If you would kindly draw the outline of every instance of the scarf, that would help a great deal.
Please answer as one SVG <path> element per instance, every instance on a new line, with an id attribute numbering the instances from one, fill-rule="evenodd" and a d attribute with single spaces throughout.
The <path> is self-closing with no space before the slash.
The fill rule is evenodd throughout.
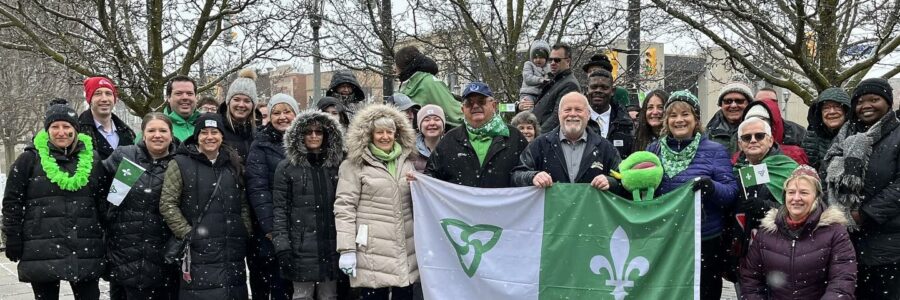
<path id="1" fill-rule="evenodd" d="M 56 160 L 50 153 L 49 144 L 49 133 L 45 130 L 38 133 L 34 139 L 34 144 L 40 157 L 40 163 L 43 170 L 51 182 L 57 184 L 62 190 L 71 191 L 76 191 L 87 185 L 93 165 L 93 147 L 91 138 L 84 134 L 77 134 L 78 141 L 82 142 L 85 146 L 78 154 L 78 159 L 76 167 L 75 174 L 69 176 L 68 172 L 61 169 Z"/>
<path id="2" fill-rule="evenodd" d="M 402 153 L 402 149 L 399 143 L 394 142 L 391 152 L 387 153 L 376 146 L 372 143 L 369 143 L 368 147 L 374 157 L 384 162 L 387 169 L 389 173 L 392 177 L 396 177 L 397 169 L 397 159 L 400 155 Z"/>
<path id="3" fill-rule="evenodd" d="M 848 230 L 853 231 L 860 229 L 850 215 L 851 211 L 859 209 L 862 199 L 862 193 L 866 172 L 872 151 L 872 147 L 874 143 L 890 132 L 881 132 L 884 124 L 890 122 L 889 118 L 896 118 L 895 113 L 889 112 L 884 117 L 864 132 L 854 132 L 854 122 L 849 122 L 843 126 L 835 137 L 834 142 L 827 152 L 823 160 L 829 163 L 826 170 L 827 174 L 825 181 L 828 204 L 840 209 L 848 220 Z"/>
<path id="4" fill-rule="evenodd" d="M 663 169 L 667 177 L 671 178 L 688 168 L 694 157 L 697 151 L 701 137 L 700 133 L 696 133 L 691 143 L 679 152 L 673 150 L 669 147 L 667 142 L 674 138 L 668 137 L 660 140 L 660 153 Z"/>
<path id="5" fill-rule="evenodd" d="M 476 139 L 485 140 L 490 140 L 497 136 L 509 137 L 509 129 L 506 124 L 501 117 L 497 113 L 490 121 L 479 128 L 475 128 L 470 125 L 468 121 L 464 120 L 465 125 L 468 133 L 474 135 Z"/>

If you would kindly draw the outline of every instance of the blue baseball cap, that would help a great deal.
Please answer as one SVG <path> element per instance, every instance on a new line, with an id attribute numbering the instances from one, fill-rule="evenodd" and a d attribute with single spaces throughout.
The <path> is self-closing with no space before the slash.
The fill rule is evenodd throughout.
<path id="1" fill-rule="evenodd" d="M 467 85 L 462 94 L 462 98 L 467 98 L 474 93 L 486 96 L 487 97 L 494 97 L 490 88 L 486 83 L 480 82 L 472 82 Z"/>

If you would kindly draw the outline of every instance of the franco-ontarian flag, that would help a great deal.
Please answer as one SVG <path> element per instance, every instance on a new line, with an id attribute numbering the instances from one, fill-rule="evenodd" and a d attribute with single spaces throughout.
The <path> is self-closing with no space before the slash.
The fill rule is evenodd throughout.
<path id="1" fill-rule="evenodd" d="M 145 169 L 126 158 L 123 158 L 118 167 L 109 192 L 107 199 L 112 204 L 117 206 L 120 204 L 131 189 L 134 184 L 143 173 Z"/>
<path id="2" fill-rule="evenodd" d="M 496 189 L 484 189 L 459 186 L 421 175 L 412 184 L 416 253 L 425 299 L 699 299 L 700 241 L 700 197 L 687 185 L 651 201 L 633 202 L 608 192 L 600 192 L 586 184 L 556 184 L 546 189 L 532 187 Z"/>

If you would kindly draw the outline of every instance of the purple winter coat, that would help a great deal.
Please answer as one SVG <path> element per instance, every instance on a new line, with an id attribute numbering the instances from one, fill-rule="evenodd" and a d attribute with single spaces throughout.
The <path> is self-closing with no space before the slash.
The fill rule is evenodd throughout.
<path id="1" fill-rule="evenodd" d="M 857 276 L 857 263 L 854 249 L 845 226 L 847 221 L 842 212 L 834 207 L 823 210 L 821 201 L 816 209 L 811 213 L 801 231 L 794 236 L 787 228 L 784 213 L 776 209 L 769 211 L 764 219 L 756 236 L 751 242 L 749 250 L 741 265 L 740 275 L 741 299 L 855 299 L 854 295 Z"/>
<path id="2" fill-rule="evenodd" d="M 656 190 L 657 196 L 667 193 L 676 189 L 686 183 L 692 182 L 699 177 L 708 177 L 714 182 L 715 192 L 712 196 L 706 195 L 702 197 L 702 208 L 703 214 L 701 238 L 713 237 L 719 235 L 722 231 L 724 220 L 723 214 L 735 205 L 737 197 L 738 186 L 734 177 L 730 157 L 724 146 L 708 139 L 706 136 L 702 136 L 695 155 L 688 168 L 672 177 L 664 175 L 661 184 Z M 690 144 L 692 140 L 678 141 L 672 138 L 664 138 L 648 146 L 647 150 L 661 157 L 659 142 L 666 141 L 671 150 L 680 151 Z"/>

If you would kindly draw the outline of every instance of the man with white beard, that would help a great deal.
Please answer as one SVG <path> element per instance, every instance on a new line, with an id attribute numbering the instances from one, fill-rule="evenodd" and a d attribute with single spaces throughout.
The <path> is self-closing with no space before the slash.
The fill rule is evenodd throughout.
<path id="1" fill-rule="evenodd" d="M 610 175 L 610 170 L 617 169 L 621 159 L 613 145 L 592 130 L 586 130 L 590 116 L 588 100 L 582 93 L 570 92 L 561 98 L 558 111 L 559 127 L 535 139 L 526 149 L 521 156 L 521 164 L 513 171 L 513 181 L 516 186 L 527 186 L 550 187 L 554 182 L 567 183 L 588 183 L 600 190 L 616 189 L 619 185 L 618 181 Z"/>

